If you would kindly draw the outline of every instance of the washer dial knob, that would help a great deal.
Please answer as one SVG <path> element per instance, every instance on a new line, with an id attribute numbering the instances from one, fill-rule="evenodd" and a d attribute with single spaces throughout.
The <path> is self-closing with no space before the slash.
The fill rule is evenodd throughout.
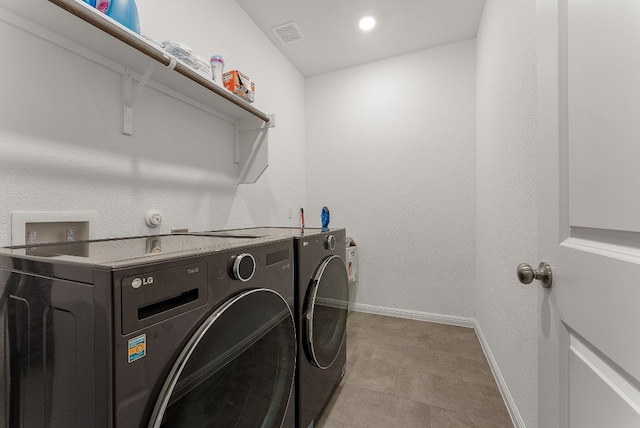
<path id="1" fill-rule="evenodd" d="M 254 257 L 250 254 L 244 253 L 235 257 L 232 264 L 232 274 L 233 278 L 244 282 L 249 281 L 255 273 L 256 263 Z"/>
<path id="2" fill-rule="evenodd" d="M 329 235 L 325 240 L 324 247 L 325 245 L 325 249 L 333 251 L 334 249 L 335 251 L 336 244 L 336 240 L 334 236 L 333 235 Z"/>

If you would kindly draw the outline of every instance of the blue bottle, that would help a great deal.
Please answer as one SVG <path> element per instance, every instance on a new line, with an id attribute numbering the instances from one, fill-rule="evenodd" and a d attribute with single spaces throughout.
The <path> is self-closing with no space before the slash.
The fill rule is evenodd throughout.
<path id="1" fill-rule="evenodd" d="M 138 12 L 135 0 L 111 0 L 107 15 L 131 30 L 139 35 L 140 33 Z"/>
<path id="2" fill-rule="evenodd" d="M 86 3 L 95 8 L 96 6 L 96 0 L 82 0 Z"/>

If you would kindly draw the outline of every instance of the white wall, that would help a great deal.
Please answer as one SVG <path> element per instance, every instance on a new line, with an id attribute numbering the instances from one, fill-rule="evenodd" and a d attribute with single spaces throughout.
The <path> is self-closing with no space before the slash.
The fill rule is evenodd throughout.
<path id="1" fill-rule="evenodd" d="M 0 84 L 0 187 L 2 198 L 0 217 L 0 246 L 11 242 L 11 211 L 76 210 L 98 210 L 98 222 L 91 226 L 103 237 L 169 232 L 172 226 L 199 230 L 237 226 L 297 224 L 297 219 L 287 219 L 288 206 L 299 207 L 304 204 L 304 79 L 260 31 L 233 0 L 216 0 L 193 2 L 186 17 L 170 21 L 166 17 L 185 16 L 180 2 L 137 0 L 142 32 L 161 40 L 170 39 L 185 42 L 204 57 L 217 52 L 225 57 L 228 67 L 243 70 L 257 82 L 256 107 L 277 116 L 277 126 L 270 131 L 270 166 L 257 184 L 236 186 L 237 165 L 233 163 L 233 126 L 200 110 L 146 87 L 136 105 L 134 116 L 134 136 L 121 135 L 122 111 L 122 78 L 119 74 L 0 20 L 0 44 L 3 52 L 16 66 L 3 68 Z M 144 223 L 144 215 L 152 207 L 164 213 L 165 224 L 158 230 L 149 230 Z"/>
<path id="2" fill-rule="evenodd" d="M 250 76 L 256 84 L 256 99 L 254 106 L 266 113 L 276 114 L 276 127 L 269 130 L 269 167 L 257 184 L 240 186 L 224 227 L 244 227 L 254 225 L 299 226 L 299 217 L 288 218 L 288 207 L 293 207 L 295 211 L 304 205 L 305 167 L 304 121 L 305 116 L 304 91 L 304 78 L 259 29 L 234 0 L 218 0 L 194 1 L 189 3 L 189 20 L 178 19 L 170 24 L 171 34 L 163 22 L 166 16 L 181 16 L 185 9 L 184 2 L 164 0 L 137 0 L 141 18 L 141 31 L 159 40 L 177 40 L 187 44 L 198 54 L 207 58 L 214 54 L 221 54 L 225 60 L 225 70 L 239 69 Z"/>
<path id="3" fill-rule="evenodd" d="M 477 40 L 477 220 L 476 269 L 477 279 L 475 303 L 477 320 L 496 360 L 524 423 L 529 427 L 537 427 L 537 286 L 526 286 L 519 283 L 516 277 L 516 266 L 523 262 L 537 264 L 537 229 L 536 168 L 533 163 L 536 155 L 536 73 L 535 2 L 523 0 L 487 0 Z"/>
<path id="4" fill-rule="evenodd" d="M 347 234 L 355 239 L 359 248 L 359 282 L 356 303 L 453 316 L 472 317 L 475 253 L 475 39 L 308 78 L 306 90 L 307 112 L 307 196 L 306 217 L 308 226 L 320 226 L 320 209 L 324 204 L 331 209 L 331 227 L 347 227 Z"/>

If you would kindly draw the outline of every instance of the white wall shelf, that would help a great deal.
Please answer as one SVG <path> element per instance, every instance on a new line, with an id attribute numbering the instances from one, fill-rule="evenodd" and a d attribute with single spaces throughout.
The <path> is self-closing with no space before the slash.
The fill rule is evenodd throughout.
<path id="1" fill-rule="evenodd" d="M 236 140 L 236 161 L 239 165 L 238 183 L 254 183 L 267 166 L 267 131 L 273 124 L 272 118 L 225 89 L 220 87 L 159 47 L 88 5 L 81 0 L 0 0 L 0 19 L 8 21 L 44 38 L 51 39 L 49 32 L 58 37 L 53 42 L 92 59 L 99 57 L 98 63 L 111 62 L 119 66 L 125 80 L 125 90 L 123 110 L 123 134 L 133 134 L 133 102 L 148 79 L 172 92 L 193 101 L 194 105 L 200 105 L 219 114 L 220 117 L 234 122 L 238 130 Z M 247 128 L 247 123 L 251 123 L 252 132 L 240 131 Z M 129 85 L 133 84 L 138 81 L 138 86 L 132 89 Z M 19 20 L 27 20 L 18 24 Z"/>

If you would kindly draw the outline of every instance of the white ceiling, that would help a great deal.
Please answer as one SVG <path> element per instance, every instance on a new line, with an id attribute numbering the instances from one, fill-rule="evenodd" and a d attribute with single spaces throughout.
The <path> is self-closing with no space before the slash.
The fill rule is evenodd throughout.
<path id="1" fill-rule="evenodd" d="M 484 0 L 236 0 L 267 37 L 273 42 L 304 76 L 310 76 L 467 39 L 475 38 L 484 5 Z M 294 21 L 305 39 L 284 45 L 271 28 Z M 365 14 L 375 15 L 377 22 L 376 28 L 364 34 L 358 27 L 358 21 Z"/>

